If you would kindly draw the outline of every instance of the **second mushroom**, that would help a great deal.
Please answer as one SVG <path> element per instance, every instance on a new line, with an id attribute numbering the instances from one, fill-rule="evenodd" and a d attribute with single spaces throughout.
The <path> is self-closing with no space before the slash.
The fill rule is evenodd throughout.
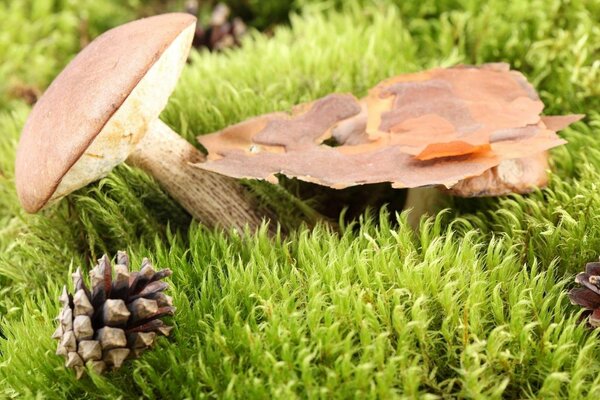
<path id="1" fill-rule="evenodd" d="M 274 113 L 256 117 L 212 134 L 197 137 L 209 153 L 207 161 L 195 164 L 199 168 L 233 177 L 263 179 L 275 182 L 277 173 L 337 189 L 358 185 L 389 182 L 396 188 L 413 188 L 437 186 L 463 197 L 501 195 L 511 193 L 524 193 L 546 184 L 547 150 L 565 143 L 555 132 L 580 119 L 581 115 L 541 116 L 544 105 L 531 85 L 521 73 L 511 70 L 508 65 L 498 63 L 479 66 L 459 66 L 445 69 L 441 68 L 394 77 L 375 86 L 364 99 L 360 100 L 349 94 L 333 94 L 308 104 L 298 106 L 290 113 Z M 419 206 L 419 200 L 410 200 L 412 206 Z"/>

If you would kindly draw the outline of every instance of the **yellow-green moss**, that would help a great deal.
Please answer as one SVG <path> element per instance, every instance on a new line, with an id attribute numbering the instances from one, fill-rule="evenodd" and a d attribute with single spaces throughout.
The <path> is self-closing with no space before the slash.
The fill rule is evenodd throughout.
<path id="1" fill-rule="evenodd" d="M 361 95 L 378 80 L 398 73 L 463 62 L 507 61 L 524 72 L 537 88 L 551 113 L 585 112 L 589 117 L 561 133 L 570 143 L 553 152 L 553 174 L 549 188 L 529 195 L 487 200 L 455 200 L 447 211 L 423 222 L 418 236 L 404 222 L 406 216 L 390 216 L 384 211 L 365 216 L 359 228 L 349 227 L 339 236 L 322 228 L 300 229 L 284 239 L 269 240 L 265 233 L 233 235 L 207 231 L 195 224 L 147 175 L 123 165 L 104 180 L 78 192 L 38 217 L 22 214 L 14 193 L 12 165 L 15 145 L 30 106 L 8 97 L 5 86 L 0 87 L 0 387 L 0 396 L 55 398 L 305 398 L 598 398 L 600 394 L 600 339 L 577 324 L 577 307 L 571 306 L 563 293 L 583 264 L 600 256 L 600 113 L 600 45 L 600 0 L 536 0 L 507 2 L 503 0 L 349 1 L 336 4 L 297 0 L 293 5 L 302 11 L 268 37 L 253 32 L 240 49 L 214 54 L 195 51 L 162 118 L 190 139 L 259 113 L 277 110 L 339 90 Z M 59 290 L 75 266 L 88 267 L 91 258 L 120 249 L 130 250 L 135 262 L 148 255 L 159 266 L 173 268 L 172 291 L 178 311 L 173 340 L 160 340 L 158 348 L 113 374 L 76 381 L 72 373 L 62 367 L 51 340 Z M 44 87 L 78 49 L 77 25 L 85 9 L 94 33 L 132 17 L 143 2 L 97 1 L 92 2 L 0 0 L 0 86 L 14 79 Z M 255 186 L 268 200 L 269 190 Z M 39 11 L 26 11 L 34 3 Z"/>

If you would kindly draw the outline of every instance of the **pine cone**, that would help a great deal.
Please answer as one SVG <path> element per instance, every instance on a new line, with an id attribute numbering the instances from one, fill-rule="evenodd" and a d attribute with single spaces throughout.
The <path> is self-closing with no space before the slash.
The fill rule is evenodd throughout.
<path id="1" fill-rule="evenodd" d="M 212 51 L 217 51 L 240 45 L 242 36 L 244 36 L 247 30 L 246 25 L 241 18 L 237 17 L 230 19 L 231 12 L 230 8 L 224 3 L 218 3 L 213 9 L 208 26 L 202 26 L 200 22 L 197 24 L 196 31 L 193 41 L 194 48 L 201 48 L 205 47 Z M 185 5 L 186 12 L 199 17 L 199 5 L 197 0 L 188 0 Z"/>
<path id="2" fill-rule="evenodd" d="M 583 315 L 591 327 L 596 328 L 600 327 L 600 262 L 595 262 L 586 264 L 586 272 L 583 272 L 577 275 L 575 281 L 584 287 L 572 289 L 568 294 L 572 304 L 579 305 L 585 308 Z"/>
<path id="3" fill-rule="evenodd" d="M 109 367 L 115 369 L 120 367 L 126 358 L 136 358 L 155 341 L 157 334 L 168 336 L 172 327 L 166 326 L 160 318 L 167 315 L 173 315 L 175 309 L 172 305 L 172 298 L 162 293 L 168 286 L 162 279 L 172 274 L 171 270 L 167 269 L 156 272 L 148 259 L 144 259 L 139 272 L 129 272 L 129 259 L 126 253 L 120 251 L 117 255 L 114 280 L 111 262 L 105 254 L 90 272 L 92 290 L 87 289 L 79 267 L 73 275 L 75 295 L 69 295 L 65 286 L 59 299 L 63 307 L 58 317 L 59 325 L 52 337 L 59 340 L 58 348 L 56 354 L 65 357 L 67 367 L 75 369 L 78 379 L 82 376 L 86 366 L 100 374 Z"/>

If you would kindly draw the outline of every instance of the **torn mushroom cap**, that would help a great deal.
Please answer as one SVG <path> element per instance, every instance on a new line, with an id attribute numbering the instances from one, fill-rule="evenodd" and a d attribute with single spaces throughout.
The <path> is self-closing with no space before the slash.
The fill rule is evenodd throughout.
<path id="1" fill-rule="evenodd" d="M 538 124 L 543 105 L 534 89 L 520 72 L 510 70 L 506 63 L 483 64 L 479 67 L 461 66 L 450 68 L 439 68 L 412 74 L 401 75 L 384 81 L 371 90 L 366 100 L 370 112 L 367 129 L 369 136 L 373 139 L 392 134 L 395 143 L 402 146 L 403 151 L 421 160 L 468 154 L 488 150 L 491 142 L 508 136 L 517 137 L 530 134 L 530 127 Z"/>
<path id="2" fill-rule="evenodd" d="M 547 171 L 549 167 L 548 161 L 549 157 L 548 152 L 546 151 L 530 157 L 504 160 L 498 165 L 478 176 L 465 179 L 461 181 L 447 191 L 454 196 L 466 197 L 497 196 L 513 193 L 527 193 L 537 188 L 546 186 L 548 180 Z M 580 119 L 581 115 L 567 115 L 563 116 L 542 116 L 541 119 L 546 128 L 556 131 L 561 130 Z"/>
<path id="3" fill-rule="evenodd" d="M 491 154 L 486 157 L 465 156 L 458 160 L 444 160 L 436 162 L 421 162 L 402 152 L 399 146 L 389 145 L 389 141 L 362 142 L 354 146 L 343 144 L 333 148 L 320 142 L 338 134 L 336 127 L 362 113 L 362 106 L 352 95 L 333 94 L 301 108 L 302 112 L 291 116 L 267 115 L 227 128 L 219 133 L 198 137 L 199 141 L 209 150 L 209 162 L 196 164 L 201 168 L 240 178 L 256 178 L 274 181 L 277 173 L 336 188 L 340 188 L 368 183 L 391 182 L 400 187 L 413 187 L 436 184 L 454 184 L 464 177 L 477 175 L 498 164 L 497 158 Z M 349 131 L 360 132 L 350 127 Z"/>
<path id="4" fill-rule="evenodd" d="M 479 176 L 500 164 L 499 172 L 509 169 L 513 159 L 536 157 L 550 148 L 566 143 L 553 132 L 582 117 L 576 116 L 539 118 L 541 109 L 537 96 L 521 75 L 501 66 L 482 66 L 483 76 L 494 79 L 489 82 L 481 77 L 477 68 L 457 67 L 448 72 L 428 72 L 397 77 L 376 86 L 381 92 L 390 84 L 398 94 L 388 95 L 392 101 L 372 101 L 374 91 L 360 102 L 351 95 L 334 94 L 297 108 L 291 115 L 271 114 L 255 118 L 198 139 L 208 150 L 208 162 L 200 163 L 197 167 L 239 178 L 256 178 L 274 181 L 277 173 L 336 188 L 372 183 L 390 182 L 397 188 L 442 185 L 450 188 L 464 179 Z M 478 91 L 480 97 L 465 93 L 462 89 L 451 95 L 454 83 L 469 84 L 473 78 L 473 83 L 485 87 Z M 410 95 L 417 107 L 410 102 L 394 101 L 400 94 L 398 84 L 410 82 Z M 383 121 L 391 120 L 404 126 L 402 131 L 395 131 L 396 123 L 383 130 Z M 374 118 L 381 121 L 374 136 L 368 127 Z M 455 127 L 451 132 L 439 131 L 442 120 Z M 332 137 L 337 140 L 337 146 L 328 146 L 324 142 Z M 421 160 L 417 155 L 426 150 L 429 156 Z M 528 105 L 526 112 L 514 104 Z M 489 195 L 500 189 L 488 188 Z M 545 176 L 545 167 L 536 169 Z M 464 133 L 457 142 L 457 131 Z M 514 189 L 522 190 L 520 185 L 511 185 Z M 498 88 L 513 91 L 508 94 Z M 418 122 L 431 124 L 421 127 Z M 475 122 L 472 115 L 480 115 Z M 490 131 L 480 130 L 485 125 Z"/>
<path id="5" fill-rule="evenodd" d="M 454 196 L 467 197 L 498 196 L 514 193 L 527 193 L 537 188 L 546 186 L 548 180 L 547 176 L 548 162 L 548 152 L 543 152 L 534 156 L 516 159 L 505 160 L 496 166 L 486 171 L 480 175 L 462 180 L 447 191 Z"/>
<path id="6" fill-rule="evenodd" d="M 81 187 L 108 174 L 113 167 L 125 160 L 143 136 L 149 123 L 158 118 L 175 86 L 190 49 L 196 18 L 188 14 L 175 13 L 156 16 L 131 22 L 106 32 L 93 41 L 77 55 L 52 83 L 33 109 L 23 129 L 16 157 L 16 185 L 20 201 L 27 212 L 35 212 Z"/>

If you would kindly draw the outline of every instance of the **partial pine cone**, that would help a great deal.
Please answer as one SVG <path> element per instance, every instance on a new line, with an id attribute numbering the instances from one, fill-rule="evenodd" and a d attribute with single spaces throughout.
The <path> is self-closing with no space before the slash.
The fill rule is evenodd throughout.
<path id="1" fill-rule="evenodd" d="M 217 3 L 212 12 L 209 24 L 205 26 L 198 22 L 193 42 L 194 48 L 207 48 L 212 51 L 218 51 L 227 48 L 235 47 L 241 45 L 241 39 L 246 33 L 247 29 L 246 25 L 241 18 L 237 17 L 231 19 L 231 10 L 225 3 Z M 186 12 L 199 17 L 199 5 L 197 0 L 188 0 L 185 5 Z"/>
<path id="2" fill-rule="evenodd" d="M 75 369 L 78 380 L 83 374 L 86 366 L 98 373 L 102 373 L 109 368 L 115 369 L 120 367 L 127 358 L 136 358 L 154 343 L 157 335 L 168 336 L 173 327 L 165 325 L 161 318 L 174 313 L 175 309 L 172 304 L 172 298 L 162 293 L 169 285 L 161 280 L 172 274 L 172 270 L 166 269 L 156 272 L 147 258 L 143 259 L 140 271 L 129 272 L 129 259 L 126 253 L 120 251 L 117 255 L 114 270 L 108 257 L 104 255 L 90 272 L 92 291 L 86 286 L 80 268 L 72 275 L 75 291 L 74 295 L 69 294 L 65 286 L 59 299 L 63 307 L 58 317 L 59 325 L 52 337 L 59 340 L 58 348 L 56 354 L 65 357 L 67 367 Z"/>
<path id="3" fill-rule="evenodd" d="M 586 271 L 578 274 L 576 277 L 575 281 L 584 287 L 572 289 L 568 294 L 572 304 L 581 306 L 585 309 L 583 316 L 592 328 L 596 328 L 600 327 L 600 261 L 586 264 Z"/>

